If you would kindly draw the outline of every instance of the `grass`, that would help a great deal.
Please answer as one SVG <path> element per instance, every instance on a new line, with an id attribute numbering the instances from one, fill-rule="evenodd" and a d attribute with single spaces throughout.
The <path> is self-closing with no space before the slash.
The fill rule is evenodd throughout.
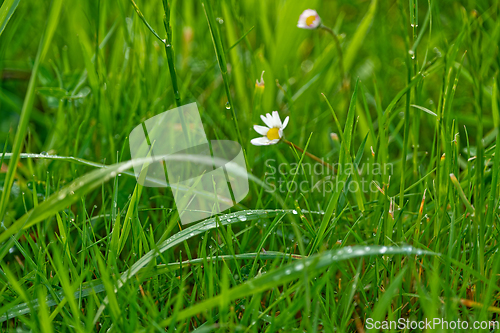
<path id="1" fill-rule="evenodd" d="M 499 202 L 498 172 L 500 165 L 499 69 L 500 5 L 497 0 L 446 2 L 428 0 L 308 2 L 292 1 L 205 0 L 197 1 L 90 0 L 73 2 L 4 0 L 0 8 L 0 167 L 0 220 L 0 331 L 84 332 L 177 331 L 213 332 L 372 331 L 366 320 L 420 320 L 439 318 L 448 321 L 497 321 L 500 313 Z M 132 129 L 155 114 L 196 101 L 208 138 L 238 141 L 244 150 L 251 188 L 245 199 L 225 213 L 190 225 L 180 224 L 171 189 L 143 187 L 137 183 L 132 168 L 138 161 L 130 160 L 128 136 Z M 250 140 L 258 136 L 252 125 L 261 124 L 260 115 L 275 110 L 290 118 L 284 141 L 272 146 L 252 146 Z M 324 192 L 328 178 L 314 173 L 314 161 L 308 153 L 341 170 L 353 164 L 363 171 L 334 175 L 344 185 Z M 328 29 L 306 30 L 295 27 L 302 10 L 314 7 Z M 303 183 L 321 190 L 297 190 L 285 185 Z M 364 181 L 375 190 L 349 189 Z M 391 166 L 390 172 L 374 172 L 376 165 Z M 264 87 L 255 86 L 263 71 Z"/>

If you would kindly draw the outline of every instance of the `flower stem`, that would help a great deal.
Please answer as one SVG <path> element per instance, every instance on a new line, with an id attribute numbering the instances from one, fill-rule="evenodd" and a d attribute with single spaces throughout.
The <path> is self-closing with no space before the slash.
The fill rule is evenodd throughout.
<path id="1" fill-rule="evenodd" d="M 330 164 L 321 159 L 314 155 L 304 150 L 293 143 L 285 139 L 283 139 L 283 142 L 289 145 L 299 151 L 306 154 L 307 156 L 316 161 L 324 165 L 329 168 L 333 171 L 335 170 L 333 166 Z"/>
<path id="2" fill-rule="evenodd" d="M 339 59 L 339 66 L 340 74 L 342 78 L 342 87 L 344 87 L 348 86 L 348 83 L 346 79 L 344 68 L 343 54 L 339 39 L 336 33 L 332 29 L 322 24 L 319 27 L 325 30 L 331 34 L 335 42 Z"/>

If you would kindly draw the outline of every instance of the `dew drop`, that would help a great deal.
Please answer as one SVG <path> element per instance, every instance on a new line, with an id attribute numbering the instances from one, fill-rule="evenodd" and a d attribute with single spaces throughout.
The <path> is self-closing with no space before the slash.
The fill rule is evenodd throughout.
<path id="1" fill-rule="evenodd" d="M 228 110 L 231 109 L 231 106 L 229 102 L 226 102 L 225 106 L 227 110 L 228 108 Z"/>

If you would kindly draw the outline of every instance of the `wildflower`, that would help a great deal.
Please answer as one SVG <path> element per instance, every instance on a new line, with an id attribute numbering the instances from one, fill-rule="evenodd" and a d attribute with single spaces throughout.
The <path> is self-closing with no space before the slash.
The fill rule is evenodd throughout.
<path id="1" fill-rule="evenodd" d="M 314 29 L 318 28 L 321 24 L 321 19 L 316 11 L 311 9 L 307 9 L 302 12 L 302 13 L 299 18 L 298 22 L 297 27 L 304 29 Z"/>
<path id="2" fill-rule="evenodd" d="M 258 80 L 256 80 L 255 87 L 258 88 L 263 88 L 265 87 L 265 83 L 263 77 L 265 71 L 262 71 L 260 81 Z"/>
<path id="3" fill-rule="evenodd" d="M 258 146 L 268 145 L 275 144 L 279 142 L 283 136 L 283 131 L 286 127 L 290 118 L 287 116 L 282 123 L 277 111 L 273 111 L 272 114 L 267 113 L 266 116 L 261 115 L 261 118 L 266 125 L 264 126 L 254 125 L 255 131 L 264 137 L 255 138 L 251 140 L 251 144 Z"/>

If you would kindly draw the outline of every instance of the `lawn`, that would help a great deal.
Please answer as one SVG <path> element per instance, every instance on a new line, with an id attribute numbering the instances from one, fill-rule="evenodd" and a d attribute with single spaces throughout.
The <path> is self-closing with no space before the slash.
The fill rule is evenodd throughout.
<path id="1" fill-rule="evenodd" d="M 66 1 L 0 0 L 0 331 L 35 332 L 391 332 L 435 331 L 446 332 L 500 332 L 500 188 L 499 83 L 500 1 L 374 0 L 333 1 L 265 0 L 92 0 Z M 204 144 L 208 155 L 192 151 Z M 168 114 L 169 124 L 157 121 Z"/>

